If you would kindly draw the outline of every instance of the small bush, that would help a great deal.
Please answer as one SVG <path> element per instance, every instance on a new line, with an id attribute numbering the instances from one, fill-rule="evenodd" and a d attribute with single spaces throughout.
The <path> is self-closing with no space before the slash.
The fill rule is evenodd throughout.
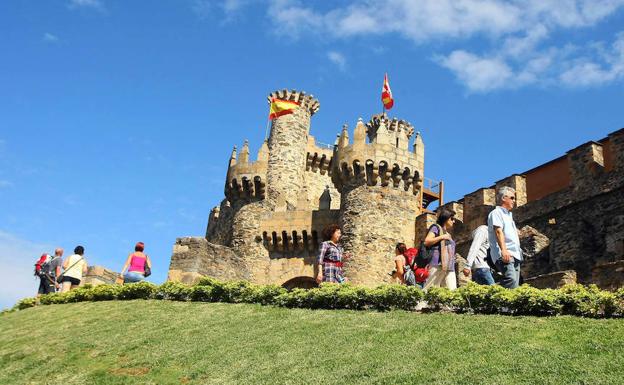
<path id="1" fill-rule="evenodd" d="M 67 303 L 67 295 L 64 293 L 49 293 L 51 294 L 43 295 L 39 298 L 40 304 L 45 305 L 58 304 Z"/>
<path id="2" fill-rule="evenodd" d="M 118 299 L 126 300 L 133 299 L 148 299 L 153 298 L 157 290 L 157 286 L 149 282 L 144 281 L 135 283 L 128 284 L 124 284 L 121 288 L 118 295 Z"/>
<path id="3" fill-rule="evenodd" d="M 425 301 L 428 303 L 429 307 L 435 310 L 440 310 L 444 308 L 448 310 L 452 309 L 456 306 L 462 306 L 464 302 L 463 301 L 459 292 L 451 290 L 447 288 L 437 287 L 430 287 L 426 292 L 424 296 Z"/>
<path id="4" fill-rule="evenodd" d="M 211 286 L 197 285 L 189 288 L 189 292 L 188 297 L 191 301 L 204 302 L 214 302 L 213 295 L 213 287 Z"/>
<path id="5" fill-rule="evenodd" d="M 123 286 L 112 284 L 104 284 L 95 286 L 91 289 L 92 295 L 92 301 L 102 301 L 113 300 L 117 299 L 120 292 Z"/>
<path id="6" fill-rule="evenodd" d="M 395 309 L 412 310 L 424 297 L 422 290 L 420 288 L 394 284 L 392 285 L 383 285 L 373 289 L 368 292 L 370 304 L 374 308 L 382 311 Z"/>
<path id="7" fill-rule="evenodd" d="M 25 298 L 21 300 L 14 306 L 13 310 L 21 310 L 35 306 L 37 302 L 37 298 Z"/>
<path id="8" fill-rule="evenodd" d="M 187 301 L 190 299 L 191 289 L 193 289 L 189 286 L 179 282 L 168 281 L 158 287 L 153 297 L 157 299 L 162 299 L 180 301 Z"/>
<path id="9" fill-rule="evenodd" d="M 545 289 L 541 290 L 527 285 L 524 285 L 514 290 L 513 289 L 514 295 L 510 306 L 513 314 L 522 315 L 527 315 L 546 316 L 560 314 L 563 306 L 561 302 L 561 295 L 559 291 L 551 289 Z"/>
<path id="10" fill-rule="evenodd" d="M 278 285 L 259 285 L 254 287 L 252 292 L 249 296 L 248 299 L 250 303 L 259 303 L 263 305 L 274 305 L 277 297 L 282 294 L 286 293 L 288 291 L 286 289 Z"/>

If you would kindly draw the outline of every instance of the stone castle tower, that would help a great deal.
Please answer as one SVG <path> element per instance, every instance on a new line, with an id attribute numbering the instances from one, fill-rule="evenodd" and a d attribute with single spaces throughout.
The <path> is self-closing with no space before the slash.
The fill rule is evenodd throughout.
<path id="1" fill-rule="evenodd" d="M 359 120 L 351 134 L 345 124 L 334 145 L 319 144 L 310 133 L 310 121 L 320 106 L 318 100 L 304 92 L 283 90 L 269 94 L 269 100 L 276 98 L 299 103 L 293 113 L 273 119 L 269 140 L 263 143 L 252 162 L 247 141 L 239 152 L 234 148 L 227 169 L 224 200 L 211 211 L 205 236 L 178 238 L 174 247 L 168 279 L 190 283 L 204 275 L 226 280 L 243 279 L 258 283 L 274 283 L 290 288 L 315 286 L 315 262 L 323 228 L 330 224 L 339 224 L 343 231 L 343 246 L 352 256 L 345 264 L 345 273 L 355 284 L 376 285 L 389 281 L 395 243 L 404 242 L 409 246 L 417 244 L 436 215 L 426 208 L 434 201 L 455 211 L 457 220 L 452 233 L 457 245 L 459 264 L 470 247 L 472 230 L 486 221 L 487 215 L 495 206 L 495 190 L 503 185 L 516 188 L 517 207 L 514 212 L 525 257 L 522 269 L 526 282 L 539 287 L 555 287 L 567 282 L 595 283 L 604 288 L 618 288 L 624 284 L 624 128 L 598 141 L 582 144 L 565 155 L 522 173 L 515 173 L 491 185 L 477 190 L 456 201 L 443 204 L 443 184 L 424 178 L 424 142 L 410 123 L 381 114 L 373 115 L 368 123 Z M 458 274 L 459 285 L 467 281 L 463 274 Z"/>
<path id="2" fill-rule="evenodd" d="M 267 99 L 277 98 L 296 102 L 299 106 L 290 114 L 281 116 L 273 120 L 269 139 L 262 144 L 255 161 L 251 161 L 247 141 L 238 153 L 235 147 L 230 158 L 225 182 L 225 199 L 211 211 L 205 237 L 179 238 L 175 244 L 168 279 L 191 282 L 204 275 L 225 279 L 247 279 L 253 282 L 308 287 L 314 284 L 316 258 L 323 228 L 332 223 L 339 224 L 343 230 L 343 246 L 352 256 L 345 266 L 346 275 L 356 284 L 375 285 L 389 281 L 388 273 L 393 267 L 393 251 L 397 242 L 415 245 L 417 218 L 431 202 L 442 198 L 440 183 L 430 190 L 423 187 L 424 163 L 424 143 L 417 132 L 413 144 L 409 142 L 414 134 L 414 126 L 403 120 L 391 119 L 385 114 L 374 115 L 366 125 L 361 119 L 357 122 L 351 142 L 346 124 L 334 146 L 319 144 L 310 133 L 310 121 L 321 105 L 314 97 L 298 91 L 281 90 L 271 93 Z"/>

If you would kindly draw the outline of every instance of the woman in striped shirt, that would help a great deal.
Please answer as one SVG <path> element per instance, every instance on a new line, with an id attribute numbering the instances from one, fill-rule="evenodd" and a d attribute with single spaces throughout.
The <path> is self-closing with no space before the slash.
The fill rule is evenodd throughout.
<path id="1" fill-rule="evenodd" d="M 318 271 L 316 279 L 317 283 L 326 282 L 342 283 L 347 281 L 347 278 L 343 274 L 343 259 L 347 256 L 344 255 L 342 247 L 338 243 L 341 236 L 341 231 L 338 225 L 333 224 L 323 230 L 323 237 L 325 240 L 321 245 L 317 261 L 318 267 Z"/>

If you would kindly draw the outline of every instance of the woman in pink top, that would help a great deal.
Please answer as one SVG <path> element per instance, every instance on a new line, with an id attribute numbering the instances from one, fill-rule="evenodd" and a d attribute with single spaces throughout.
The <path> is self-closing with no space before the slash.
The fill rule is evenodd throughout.
<path id="1" fill-rule="evenodd" d="M 129 255 L 127 259 L 121 272 L 124 278 L 124 283 L 132 283 L 141 281 L 145 279 L 145 268 L 147 265 L 151 270 L 151 262 L 148 257 L 144 252 L 144 242 L 138 242 L 135 246 L 135 252 Z M 124 274 L 127 268 L 128 272 Z"/>

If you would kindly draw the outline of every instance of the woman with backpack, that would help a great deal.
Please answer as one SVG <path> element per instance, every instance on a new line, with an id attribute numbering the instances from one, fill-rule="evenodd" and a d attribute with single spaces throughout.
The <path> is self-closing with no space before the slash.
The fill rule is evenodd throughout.
<path id="1" fill-rule="evenodd" d="M 79 286 L 83 276 L 87 271 L 87 263 L 84 257 L 84 247 L 79 245 L 74 250 L 74 254 L 68 257 L 62 264 L 64 271 L 58 279 L 62 285 L 61 290 L 62 293 L 67 292 L 76 287 Z"/>
<path id="2" fill-rule="evenodd" d="M 120 273 L 124 279 L 124 283 L 133 283 L 143 281 L 147 275 L 146 272 L 151 270 L 151 262 L 148 257 L 144 252 L 144 242 L 138 242 L 135 246 L 135 252 L 129 255 Z M 128 272 L 124 274 L 127 268 Z"/>
<path id="3" fill-rule="evenodd" d="M 320 251 L 317 260 L 318 271 L 316 281 L 318 283 L 324 282 L 343 283 L 347 281 L 347 279 L 343 273 L 343 259 L 347 257 L 343 252 L 342 248 L 338 243 L 341 237 L 341 231 L 339 225 L 333 224 L 325 228 L 322 233 L 324 240 L 321 245 Z"/>
<path id="4" fill-rule="evenodd" d="M 439 214 L 436 223 L 430 227 L 424 241 L 424 245 L 429 251 L 431 258 L 428 264 L 429 276 L 424 286 L 425 290 L 432 286 L 441 287 L 446 287 L 452 290 L 457 289 L 457 284 L 455 270 L 455 243 L 448 231 L 452 229 L 455 221 L 455 211 L 443 207 Z"/>

